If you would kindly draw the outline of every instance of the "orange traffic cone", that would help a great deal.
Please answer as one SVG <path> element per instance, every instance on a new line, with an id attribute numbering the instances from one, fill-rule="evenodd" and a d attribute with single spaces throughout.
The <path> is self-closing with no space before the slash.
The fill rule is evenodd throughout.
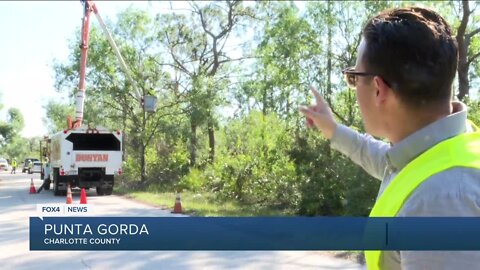
<path id="1" fill-rule="evenodd" d="M 66 204 L 72 204 L 73 200 L 71 191 L 70 184 L 67 184 L 67 191 Z"/>
<path id="2" fill-rule="evenodd" d="M 36 192 L 36 190 L 33 182 L 33 178 L 31 178 L 30 191 L 29 193 L 31 194 L 35 194 Z"/>
<path id="3" fill-rule="evenodd" d="M 179 214 L 183 213 L 181 204 L 180 193 L 177 192 L 176 200 L 175 203 L 173 211 L 170 213 L 174 213 Z"/>
<path id="4" fill-rule="evenodd" d="M 81 192 L 80 204 L 87 204 L 87 200 L 86 191 L 84 187 L 83 189 L 82 187 Z"/>

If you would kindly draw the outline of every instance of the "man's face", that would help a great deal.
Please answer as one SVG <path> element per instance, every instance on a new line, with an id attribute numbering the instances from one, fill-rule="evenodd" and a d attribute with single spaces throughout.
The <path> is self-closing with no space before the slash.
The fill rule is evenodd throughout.
<path id="1" fill-rule="evenodd" d="M 364 123 L 366 131 L 370 134 L 377 136 L 381 136 L 380 125 L 380 120 L 381 114 L 379 114 L 378 110 L 375 104 L 375 98 L 377 92 L 373 80 L 373 76 L 357 76 L 356 93 L 357 102 L 358 102 L 362 119 Z M 355 68 L 356 71 L 368 73 L 372 71 L 366 69 L 363 58 L 365 52 L 366 46 L 366 42 L 362 39 L 358 49 L 357 60 Z"/>

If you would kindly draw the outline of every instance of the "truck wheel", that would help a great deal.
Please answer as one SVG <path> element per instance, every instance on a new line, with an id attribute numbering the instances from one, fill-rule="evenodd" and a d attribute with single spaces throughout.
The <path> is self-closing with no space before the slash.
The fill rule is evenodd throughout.
<path id="1" fill-rule="evenodd" d="M 50 179 L 46 179 L 45 181 L 44 179 L 44 183 L 43 185 L 45 190 L 50 190 L 51 179 L 50 181 Z"/>
<path id="2" fill-rule="evenodd" d="M 104 189 L 103 188 L 99 186 L 100 187 L 96 187 L 96 191 L 98 196 L 102 196 L 105 195 Z"/>
<path id="3" fill-rule="evenodd" d="M 105 195 L 111 195 L 113 191 L 113 187 L 110 187 L 102 189 L 104 190 Z"/>
<path id="4" fill-rule="evenodd" d="M 103 188 L 104 194 L 107 195 L 111 195 L 113 191 L 114 181 L 114 176 L 112 175 L 105 175 L 104 178 L 105 183 L 107 183 L 107 186 Z"/>
<path id="5" fill-rule="evenodd" d="M 54 195 L 57 196 L 64 196 L 66 195 L 66 191 L 64 190 L 60 190 L 59 187 L 59 181 L 60 175 L 59 177 L 58 169 L 54 169 L 53 172 L 54 191 Z"/>
<path id="6" fill-rule="evenodd" d="M 54 195 L 56 196 L 60 196 L 62 195 L 60 190 L 59 189 L 59 185 L 58 180 L 55 181 L 54 179 Z"/>

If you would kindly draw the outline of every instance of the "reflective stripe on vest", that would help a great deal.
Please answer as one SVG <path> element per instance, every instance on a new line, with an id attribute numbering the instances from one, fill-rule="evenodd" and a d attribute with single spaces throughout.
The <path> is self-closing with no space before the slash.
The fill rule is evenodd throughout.
<path id="1" fill-rule="evenodd" d="M 402 207 L 405 202 L 417 187 L 421 185 L 426 180 L 433 175 L 453 167 L 466 167 L 480 169 L 480 132 L 471 132 L 462 134 L 441 142 L 423 153 L 405 166 L 385 189 L 383 193 L 376 202 L 370 214 L 370 217 L 395 217 Z M 374 270 L 381 269 L 380 261 L 382 255 L 381 251 L 365 251 L 366 262 L 369 270 Z"/>

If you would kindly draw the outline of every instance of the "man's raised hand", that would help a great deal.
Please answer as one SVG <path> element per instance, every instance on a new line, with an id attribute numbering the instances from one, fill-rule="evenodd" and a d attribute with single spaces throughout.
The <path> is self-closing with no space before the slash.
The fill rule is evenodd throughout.
<path id="1" fill-rule="evenodd" d="M 336 122 L 334 118 L 333 114 L 328 104 L 316 89 L 311 85 L 311 90 L 317 103 L 309 106 L 300 106 L 299 111 L 305 115 L 308 127 L 317 127 L 323 134 L 327 139 L 331 139 L 334 133 L 336 126 Z"/>

